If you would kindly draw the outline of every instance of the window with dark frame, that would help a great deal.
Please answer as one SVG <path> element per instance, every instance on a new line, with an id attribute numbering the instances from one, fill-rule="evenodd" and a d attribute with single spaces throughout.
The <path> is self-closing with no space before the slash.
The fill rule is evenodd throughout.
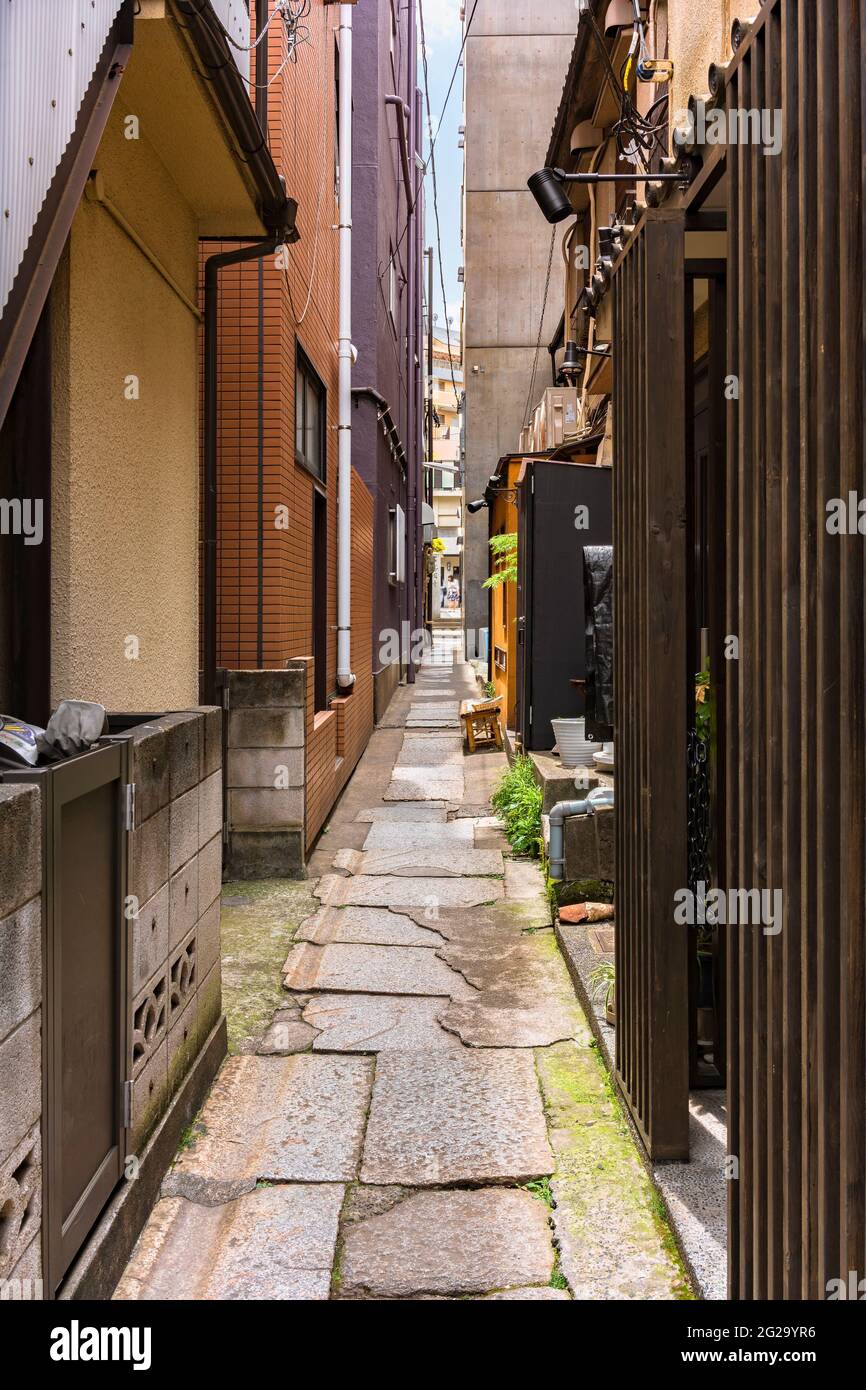
<path id="1" fill-rule="evenodd" d="M 325 480 L 325 437 L 326 393 L 320 378 L 298 343 L 296 348 L 295 437 L 296 461 L 321 480 Z"/>

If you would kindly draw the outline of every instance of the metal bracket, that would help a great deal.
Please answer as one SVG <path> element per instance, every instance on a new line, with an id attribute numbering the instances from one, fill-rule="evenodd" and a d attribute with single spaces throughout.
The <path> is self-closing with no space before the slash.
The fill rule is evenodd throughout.
<path id="1" fill-rule="evenodd" d="M 135 784 L 132 783 L 123 785 L 124 799 L 124 827 L 126 831 L 130 832 L 134 829 L 135 817 Z"/>

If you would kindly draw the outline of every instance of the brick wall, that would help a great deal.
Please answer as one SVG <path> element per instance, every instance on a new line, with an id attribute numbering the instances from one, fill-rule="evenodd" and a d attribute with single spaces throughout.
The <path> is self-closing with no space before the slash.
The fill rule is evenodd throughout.
<path id="1" fill-rule="evenodd" d="M 369 493 L 353 471 L 353 565 L 352 662 L 359 679 L 342 715 L 337 708 L 314 711 L 313 511 L 317 486 L 326 500 L 327 564 L 327 692 L 336 697 L 338 278 L 337 202 L 335 192 L 335 32 L 339 9 L 314 0 L 309 18 L 310 39 L 268 90 L 268 129 L 275 161 L 298 205 L 299 242 L 262 262 L 225 268 L 220 275 L 219 374 L 218 665 L 228 668 L 284 669 L 288 661 L 304 659 L 307 664 L 305 739 L 305 829 L 308 848 L 365 745 L 372 724 L 371 644 L 372 506 Z M 325 478 L 320 484 L 295 458 L 295 363 L 298 344 L 318 374 L 326 393 Z M 269 71 L 273 78 L 282 59 L 282 42 L 270 42 Z M 262 513 L 261 641 L 259 637 L 259 506 Z M 236 246 L 234 242 L 210 242 L 203 245 L 203 257 Z"/>

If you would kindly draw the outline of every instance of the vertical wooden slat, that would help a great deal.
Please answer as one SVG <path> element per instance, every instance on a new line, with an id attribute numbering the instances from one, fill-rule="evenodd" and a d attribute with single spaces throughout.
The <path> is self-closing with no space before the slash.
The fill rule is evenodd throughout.
<path id="1" fill-rule="evenodd" d="M 786 5 L 781 15 L 783 143 L 781 158 L 781 297 L 782 321 L 781 392 L 781 578 L 782 590 L 781 685 L 786 698 L 778 701 L 781 718 L 781 798 L 778 815 L 782 841 L 781 882 L 785 896 L 783 933 L 780 940 L 782 983 L 781 1018 L 782 1063 L 775 1085 L 781 1096 L 781 1137 L 770 1149 L 784 1155 L 784 1175 L 773 1184 L 781 1189 L 783 1272 L 781 1298 L 799 1298 L 802 1277 L 801 1212 L 802 1155 L 800 1138 L 802 1109 L 800 1009 L 800 815 L 802 771 L 800 753 L 800 685 L 799 446 L 800 378 L 799 278 L 801 220 L 798 199 L 800 140 L 797 105 L 799 5 Z"/>
<path id="2" fill-rule="evenodd" d="M 617 1072 L 626 1100 L 652 1157 L 685 1157 L 688 1151 L 687 928 L 674 922 L 675 892 L 686 885 L 686 745 L 688 680 L 685 637 L 686 540 L 685 529 L 685 448 L 684 215 L 663 210 L 644 219 L 614 273 L 615 335 L 614 355 L 615 466 L 616 726 L 618 769 L 617 828 Z"/>
<path id="3" fill-rule="evenodd" d="M 864 986 L 864 883 L 866 803 L 864 796 L 864 672 L 866 665 L 863 604 L 864 586 L 863 543 L 860 536 L 841 539 L 840 648 L 840 730 L 845 740 L 841 766 L 840 816 L 841 820 L 840 1005 L 840 1077 L 861 1079 L 861 1085 L 842 1085 L 840 1100 L 840 1194 L 842 1206 L 838 1275 L 864 1268 L 864 1167 L 866 1152 L 862 1079 L 866 1073 Z M 861 492 L 866 476 L 863 467 L 863 286 L 863 203 L 857 195 L 841 197 L 839 209 L 839 281 L 842 286 L 840 335 L 840 497 Z M 840 129 L 840 189 L 860 190 L 863 177 L 862 74 L 866 53 L 861 47 L 861 0 L 839 0 L 838 104 L 835 116 Z"/>

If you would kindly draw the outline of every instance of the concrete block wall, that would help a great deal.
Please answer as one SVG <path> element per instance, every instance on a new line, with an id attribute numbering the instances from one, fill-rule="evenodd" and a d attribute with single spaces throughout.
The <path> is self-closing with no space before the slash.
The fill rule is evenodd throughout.
<path id="1" fill-rule="evenodd" d="M 40 792 L 35 785 L 0 785 L 0 1284 L 6 1280 L 37 1280 L 41 1278 L 41 1246 L 42 1160 L 40 1127 L 42 1108 L 42 1025 L 41 1002 L 42 976 L 41 826 Z"/>
<path id="2" fill-rule="evenodd" d="M 227 846 L 226 869 L 228 878 L 302 877 L 304 872 L 305 832 L 305 783 L 307 687 L 311 674 L 302 660 L 283 670 L 236 670 L 225 672 L 228 707 L 226 770 L 227 808 Z"/>
<path id="3" fill-rule="evenodd" d="M 130 891 L 138 900 L 138 913 L 132 922 L 131 1070 L 133 1082 L 133 1109 L 130 1151 L 135 1154 L 143 1146 L 217 1022 L 221 1013 L 220 916 L 222 865 L 222 711 L 213 707 L 165 715 L 133 730 L 132 776 L 136 789 Z"/>

